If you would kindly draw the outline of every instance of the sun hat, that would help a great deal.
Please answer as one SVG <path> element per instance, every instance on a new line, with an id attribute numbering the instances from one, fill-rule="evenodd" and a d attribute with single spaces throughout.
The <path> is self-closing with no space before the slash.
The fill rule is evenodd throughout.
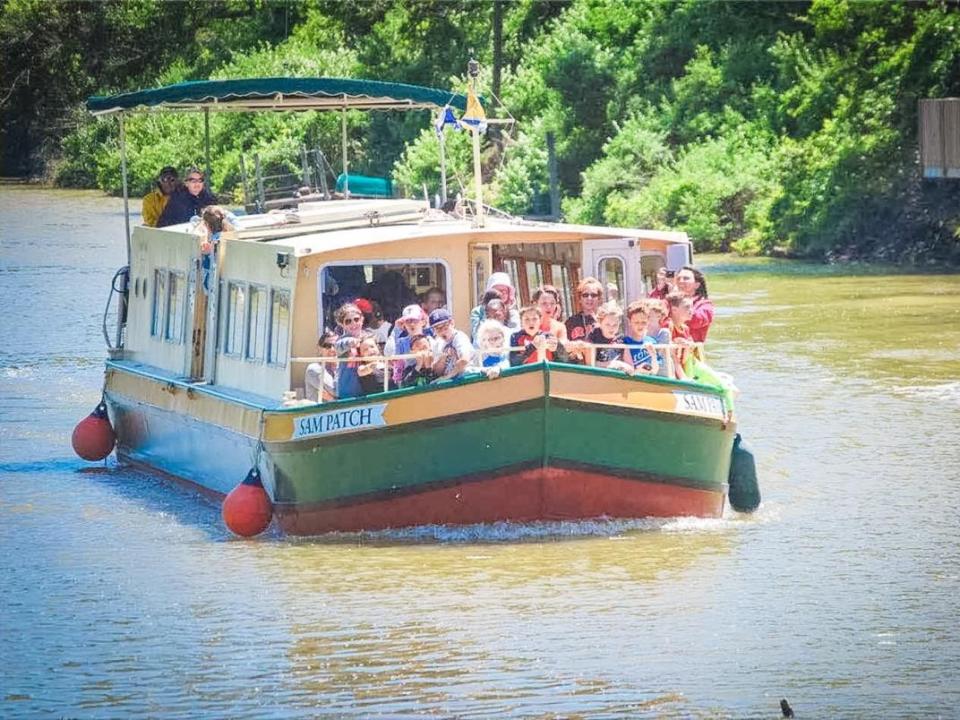
<path id="1" fill-rule="evenodd" d="M 412 304 L 405 307 L 404 308 L 401 315 L 398 319 L 398 322 L 404 322 L 412 320 L 417 321 L 423 320 L 424 313 L 421 307 L 416 304 Z"/>
<path id="2" fill-rule="evenodd" d="M 439 308 L 430 313 L 429 317 L 430 327 L 433 328 L 439 325 L 445 324 L 453 319 L 451 314 L 446 308 Z"/>
<path id="3" fill-rule="evenodd" d="M 504 272 L 494 272 L 489 277 L 487 281 L 486 288 L 487 292 L 497 285 L 502 285 L 513 289 L 513 284 L 509 275 Z"/>

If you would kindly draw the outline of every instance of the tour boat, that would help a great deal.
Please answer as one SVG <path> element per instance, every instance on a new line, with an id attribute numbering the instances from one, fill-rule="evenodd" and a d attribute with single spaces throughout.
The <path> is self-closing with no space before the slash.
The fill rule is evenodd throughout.
<path id="1" fill-rule="evenodd" d="M 331 323 L 331 308 L 350 282 L 371 285 L 386 277 L 401 278 L 411 295 L 439 286 L 458 328 L 469 330 L 469 312 L 479 301 L 491 272 L 508 272 L 524 303 L 537 285 L 548 281 L 562 290 L 565 310 L 573 313 L 577 280 L 589 274 L 615 286 L 623 305 L 642 296 L 660 267 L 678 268 L 691 261 L 691 245 L 685 233 L 533 221 L 481 212 L 447 212 L 410 199 L 344 199 L 305 202 L 279 213 L 242 215 L 218 243 L 211 277 L 204 278 L 196 235 L 190 223 L 165 228 L 135 227 L 128 239 L 129 256 L 117 341 L 106 364 L 104 394 L 120 460 L 154 468 L 221 498 L 229 494 L 245 476 L 258 475 L 280 529 L 297 536 L 421 525 L 662 516 L 718 517 L 724 509 L 737 421 L 721 386 L 545 361 L 508 369 L 492 380 L 482 375 L 318 404 L 300 400 L 306 364 L 316 353 L 318 334 Z M 195 83 L 88 101 L 92 111 L 107 115 L 166 108 L 200 110 L 324 109 L 358 107 L 463 107 L 463 97 L 409 86 L 370 83 L 344 88 L 316 79 L 296 83 L 270 80 Z"/>

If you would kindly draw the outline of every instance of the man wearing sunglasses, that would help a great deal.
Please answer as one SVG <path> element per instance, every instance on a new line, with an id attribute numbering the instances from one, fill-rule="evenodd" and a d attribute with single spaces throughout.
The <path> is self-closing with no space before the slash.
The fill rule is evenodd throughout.
<path id="1" fill-rule="evenodd" d="M 596 312 L 601 302 L 603 294 L 603 289 L 599 281 L 592 277 L 586 277 L 577 286 L 576 296 L 580 311 L 568 317 L 565 323 L 567 331 L 568 342 L 566 346 L 569 354 L 570 361 L 576 363 L 586 363 L 584 348 L 580 346 L 596 325 Z"/>
<path id="2" fill-rule="evenodd" d="M 204 174 L 195 167 L 191 167 L 186 172 L 183 185 L 172 193 L 157 223 L 157 227 L 163 227 L 188 222 L 195 216 L 199 216 L 202 209 L 207 206 L 217 204 L 216 198 L 206 187 Z"/>
<path id="3" fill-rule="evenodd" d="M 154 189 L 143 198 L 142 207 L 142 217 L 144 226 L 156 227 L 159 219 L 168 202 L 170 195 L 179 187 L 179 181 L 176 169 L 171 166 L 166 166 L 160 172 Z"/>

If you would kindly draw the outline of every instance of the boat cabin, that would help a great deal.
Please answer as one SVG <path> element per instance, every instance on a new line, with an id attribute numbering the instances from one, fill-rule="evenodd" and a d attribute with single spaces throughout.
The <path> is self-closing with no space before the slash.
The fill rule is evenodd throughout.
<path id="1" fill-rule="evenodd" d="M 528 303 L 536 286 L 553 283 L 562 293 L 564 316 L 576 312 L 575 289 L 581 278 L 591 275 L 615 291 L 622 305 L 645 296 L 660 266 L 676 269 L 691 261 L 691 246 L 685 233 L 558 224 L 489 217 L 483 228 L 413 200 L 338 200 L 303 204 L 294 211 L 239 217 L 236 230 L 222 234 L 212 269 L 203 270 L 195 229 L 186 224 L 164 228 L 137 227 L 132 233 L 128 314 L 122 357 L 197 382 L 212 384 L 279 403 L 284 394 L 302 387 L 306 359 L 315 355 L 318 335 L 333 324 L 333 311 L 344 302 L 361 296 L 379 301 L 386 321 L 393 323 L 407 303 L 418 302 L 430 288 L 440 288 L 459 328 L 469 328 L 469 311 L 480 302 L 490 273 L 500 270 L 511 275 L 521 303 Z"/>

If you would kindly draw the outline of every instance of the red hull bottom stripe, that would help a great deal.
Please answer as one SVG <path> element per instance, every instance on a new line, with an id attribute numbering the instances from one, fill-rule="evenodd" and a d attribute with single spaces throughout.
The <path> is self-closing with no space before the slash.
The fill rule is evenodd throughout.
<path id="1" fill-rule="evenodd" d="M 661 483 L 622 478 L 589 471 L 555 468 L 535 468 L 483 480 L 452 484 L 442 488 L 337 506 L 276 505 L 274 514 L 285 533 L 293 535 L 312 535 L 335 531 L 374 530 L 432 524 L 469 524 L 499 521 L 575 520 L 602 517 L 630 518 L 688 516 L 719 517 L 723 512 L 724 493 Z"/>

